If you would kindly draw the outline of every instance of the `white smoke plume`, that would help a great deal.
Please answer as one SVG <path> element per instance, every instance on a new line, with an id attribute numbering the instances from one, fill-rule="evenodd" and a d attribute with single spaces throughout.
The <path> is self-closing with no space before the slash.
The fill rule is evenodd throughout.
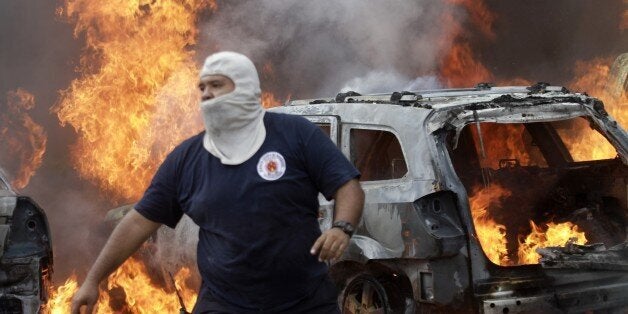
<path id="1" fill-rule="evenodd" d="M 199 59 L 216 50 L 235 50 L 249 55 L 259 66 L 268 63 L 273 65 L 276 82 L 263 82 L 272 89 L 292 94 L 292 98 L 326 97 L 335 95 L 346 85 L 354 86 L 360 78 L 373 79 L 377 73 L 387 73 L 384 77 L 394 79 L 377 91 L 401 90 L 414 78 L 433 74 L 437 69 L 440 55 L 449 48 L 451 35 L 455 30 L 442 20 L 444 15 L 464 16 L 460 9 L 446 2 L 437 0 L 402 1 L 353 0 L 299 1 L 295 0 L 248 0 L 220 4 L 218 11 L 202 24 L 200 42 Z M 435 79 L 426 79 L 426 86 L 434 87 Z M 367 93 L 357 88 L 357 92 Z"/>
<path id="2" fill-rule="evenodd" d="M 408 80 L 408 78 L 396 72 L 381 72 L 375 71 L 373 72 L 369 72 L 365 77 L 359 77 L 349 80 L 344 87 L 341 88 L 340 92 L 355 91 L 364 94 L 387 93 L 393 91 L 412 91 L 443 88 L 442 85 L 435 76 L 429 76 L 419 77 L 413 80 Z"/>

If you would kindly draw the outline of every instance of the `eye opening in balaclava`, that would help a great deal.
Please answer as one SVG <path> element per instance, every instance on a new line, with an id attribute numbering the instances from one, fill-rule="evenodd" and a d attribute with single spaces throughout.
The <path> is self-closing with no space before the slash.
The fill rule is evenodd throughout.
<path id="1" fill-rule="evenodd" d="M 206 60 L 200 73 L 200 77 L 211 75 L 222 75 L 231 79 L 236 88 L 231 92 L 209 100 L 201 101 L 200 105 L 206 130 L 203 142 L 204 148 L 213 155 L 221 160 L 222 164 L 237 165 L 244 162 L 254 155 L 261 146 L 266 136 L 266 132 L 263 122 L 264 110 L 259 102 L 261 93 L 258 74 L 253 62 L 244 55 L 233 52 L 220 52 L 209 56 Z"/>

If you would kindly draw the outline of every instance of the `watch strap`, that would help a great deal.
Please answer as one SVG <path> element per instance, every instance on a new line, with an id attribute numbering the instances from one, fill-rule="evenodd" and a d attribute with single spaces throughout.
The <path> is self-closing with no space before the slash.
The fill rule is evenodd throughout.
<path id="1" fill-rule="evenodd" d="M 346 221 L 345 221 L 339 220 L 341 221 L 337 221 L 332 224 L 332 228 L 338 228 L 340 229 L 350 237 L 355 233 L 355 229 L 352 224 Z"/>

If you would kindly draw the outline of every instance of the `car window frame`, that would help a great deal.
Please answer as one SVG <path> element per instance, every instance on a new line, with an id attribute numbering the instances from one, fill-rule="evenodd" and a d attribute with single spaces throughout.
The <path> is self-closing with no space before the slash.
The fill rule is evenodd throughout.
<path id="1" fill-rule="evenodd" d="M 352 160 L 351 151 L 351 130 L 355 129 L 362 130 L 382 131 L 389 132 L 395 137 L 400 146 L 401 151 L 406 167 L 406 172 L 401 177 L 392 179 L 359 181 L 364 184 L 374 184 L 391 183 L 403 181 L 407 179 L 411 172 L 411 166 L 409 162 L 408 156 L 404 147 L 404 143 L 401 138 L 400 134 L 394 129 L 390 127 L 381 125 L 361 124 L 355 124 L 343 123 L 341 133 L 341 148 L 347 159 Z"/>
<path id="2" fill-rule="evenodd" d="M 340 116 L 328 115 L 304 115 L 303 117 L 315 124 L 330 124 L 330 138 L 335 145 L 339 147 L 340 120 Z"/>

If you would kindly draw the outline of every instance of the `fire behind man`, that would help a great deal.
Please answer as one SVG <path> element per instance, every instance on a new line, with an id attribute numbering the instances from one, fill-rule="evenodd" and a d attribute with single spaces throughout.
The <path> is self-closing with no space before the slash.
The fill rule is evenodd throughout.
<path id="1" fill-rule="evenodd" d="M 116 227 L 73 300 L 72 312 L 77 314 L 83 305 L 90 314 L 98 297 L 98 284 L 127 258 L 162 224 L 174 227 L 184 213 L 191 217 L 200 228 L 197 260 L 203 283 L 193 313 L 337 313 L 336 290 L 328 277 L 325 261 L 340 257 L 348 245 L 353 228 L 359 221 L 365 196 L 357 180 L 358 172 L 319 128 L 301 117 L 267 112 L 261 106 L 259 80 L 255 66 L 246 56 L 231 52 L 221 52 L 207 57 L 200 74 L 201 110 L 205 124 L 205 131 L 185 141 L 175 148 L 160 167 L 143 197 Z M 334 227 L 321 234 L 318 224 L 318 192 L 335 201 Z"/>

